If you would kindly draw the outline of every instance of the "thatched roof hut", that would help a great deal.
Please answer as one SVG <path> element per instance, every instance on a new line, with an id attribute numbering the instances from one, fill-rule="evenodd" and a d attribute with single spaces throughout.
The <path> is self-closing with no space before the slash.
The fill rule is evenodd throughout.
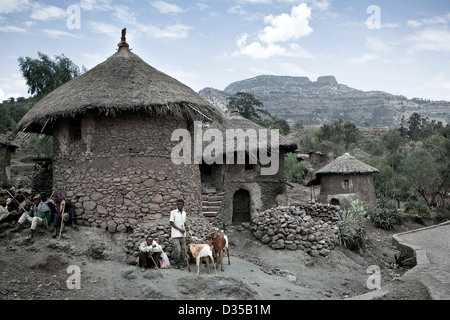
<path id="1" fill-rule="evenodd" d="M 350 154 L 346 153 L 325 166 L 316 172 L 316 177 L 319 179 L 321 188 L 319 197 L 319 201 L 323 203 L 327 203 L 335 205 L 341 205 L 352 200 L 358 199 L 373 206 L 376 206 L 376 197 L 372 174 L 380 172 L 377 169 L 358 160 Z"/>
<path id="2" fill-rule="evenodd" d="M 345 174 L 343 175 L 352 174 L 370 174 L 379 172 L 377 169 L 362 162 L 358 160 L 354 157 L 349 154 L 350 153 L 345 153 L 345 154 L 337 158 L 333 161 L 316 172 L 318 176 L 329 174 Z"/>
<path id="3" fill-rule="evenodd" d="M 71 198 L 77 209 L 77 215 L 84 224 L 105 228 L 112 232 L 124 232 L 143 223 L 166 216 L 176 205 L 176 200 L 182 197 L 186 202 L 186 208 L 192 215 L 201 214 L 201 180 L 199 166 L 191 163 L 175 163 L 172 152 L 178 141 L 172 141 L 172 134 L 179 129 L 192 131 L 194 121 L 221 123 L 223 117 L 215 107 L 187 86 L 150 66 L 130 50 L 126 41 L 124 28 L 118 51 L 105 61 L 56 89 L 43 98 L 23 117 L 18 126 L 18 131 L 52 134 L 53 140 L 52 169 L 53 189 Z"/>
<path id="4" fill-rule="evenodd" d="M 117 52 L 105 61 L 61 86 L 40 100 L 20 121 L 16 131 L 24 131 L 51 134 L 52 123 L 61 118 L 75 117 L 83 114 L 87 111 L 93 111 L 100 115 L 114 115 L 126 111 L 137 111 L 159 116 L 170 113 L 176 116 L 193 120 L 220 121 L 222 117 L 217 109 L 191 89 L 177 80 L 149 65 L 130 50 L 123 33 L 122 38 Z"/>

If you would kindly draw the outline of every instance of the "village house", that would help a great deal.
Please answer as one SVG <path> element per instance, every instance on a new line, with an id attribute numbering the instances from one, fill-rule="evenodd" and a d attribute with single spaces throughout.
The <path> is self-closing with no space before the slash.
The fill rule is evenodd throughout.
<path id="1" fill-rule="evenodd" d="M 316 172 L 316 177 L 320 182 L 320 193 L 318 198 L 318 202 L 326 204 L 345 206 L 352 200 L 360 200 L 369 205 L 376 207 L 377 203 L 373 178 L 373 174 L 380 172 L 375 168 L 370 166 L 358 160 L 346 152 L 345 154 L 339 157 Z"/>
<path id="2" fill-rule="evenodd" d="M 181 142 L 170 138 L 176 130 L 188 130 L 193 136 L 195 122 L 226 130 L 227 126 L 248 128 L 256 125 L 249 122 L 237 123 L 225 118 L 215 107 L 191 89 L 173 78 L 153 68 L 131 51 L 126 41 L 124 28 L 117 52 L 105 61 L 56 89 L 38 102 L 21 120 L 16 131 L 43 133 L 53 136 L 52 177 L 53 189 L 66 195 L 74 202 L 79 220 L 83 224 L 107 229 L 111 232 L 125 232 L 135 228 L 140 224 L 169 215 L 178 198 L 184 198 L 189 215 L 203 216 L 202 201 L 202 176 L 211 175 L 211 181 L 218 190 L 223 192 L 223 204 L 219 203 L 219 209 L 225 207 L 222 214 L 228 222 L 248 219 L 244 212 L 239 218 L 228 210 L 233 210 L 231 204 L 242 193 L 243 201 L 249 201 L 249 206 L 245 207 L 250 213 L 276 205 L 274 199 L 276 195 L 283 192 L 283 153 L 297 148 L 280 138 L 280 169 L 274 176 L 258 177 L 259 165 L 254 165 L 254 174 L 250 175 L 245 165 L 213 165 L 209 167 L 193 163 L 179 163 L 177 154 L 171 151 Z"/>

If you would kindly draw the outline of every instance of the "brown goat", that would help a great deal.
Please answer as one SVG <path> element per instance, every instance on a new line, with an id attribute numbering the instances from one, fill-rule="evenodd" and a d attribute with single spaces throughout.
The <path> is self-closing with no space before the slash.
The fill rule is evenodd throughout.
<path id="1" fill-rule="evenodd" d="M 221 266 L 221 271 L 224 271 L 223 264 L 223 251 L 225 248 L 228 258 L 228 263 L 230 266 L 230 258 L 229 251 L 228 238 L 225 232 L 226 231 L 220 230 L 217 228 L 212 228 L 208 234 L 208 238 L 212 240 L 213 246 L 213 256 L 215 257 L 215 261 L 217 261 L 217 266 L 220 262 Z M 219 256 L 219 258 L 217 258 L 217 253 Z"/>

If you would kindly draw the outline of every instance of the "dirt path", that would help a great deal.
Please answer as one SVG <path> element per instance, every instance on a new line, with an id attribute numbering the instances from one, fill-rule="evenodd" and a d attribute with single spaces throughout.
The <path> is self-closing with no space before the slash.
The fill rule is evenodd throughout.
<path id="1" fill-rule="evenodd" d="M 126 234 L 110 234 L 95 228 L 80 226 L 78 232 L 68 227 L 60 241 L 51 238 L 51 231 L 40 231 L 31 242 L 24 241 L 27 229 L 18 234 L 1 231 L 0 280 L 0 300 L 54 299 L 69 300 L 130 300 L 151 299 L 174 300 L 208 300 L 212 299 L 233 300 L 337 300 L 348 299 L 371 291 L 367 286 L 367 268 L 371 265 L 377 265 L 381 268 L 382 286 L 397 286 L 399 291 L 392 290 L 388 299 L 425 299 L 429 298 L 419 283 L 404 283 L 400 279 L 405 270 L 391 268 L 396 249 L 391 245 L 391 232 L 384 232 L 367 225 L 368 244 L 366 253 L 358 254 L 343 248 L 337 248 L 327 257 L 312 257 L 301 251 L 274 250 L 262 244 L 254 238 L 249 230 L 240 226 L 229 230 L 231 265 L 224 263 L 225 273 L 218 270 L 216 276 L 212 267 L 209 275 L 205 266 L 201 266 L 199 277 L 195 273 L 195 267 L 191 265 L 191 270 L 163 269 L 160 274 L 157 269 L 148 269 L 143 273 L 138 267 L 125 264 L 126 257 L 122 249 Z M 75 279 L 76 273 L 67 270 L 69 266 L 81 272 L 80 277 Z M 75 280 L 70 290 L 66 283 L 68 279 Z M 415 226 L 403 225 L 397 232 Z"/>

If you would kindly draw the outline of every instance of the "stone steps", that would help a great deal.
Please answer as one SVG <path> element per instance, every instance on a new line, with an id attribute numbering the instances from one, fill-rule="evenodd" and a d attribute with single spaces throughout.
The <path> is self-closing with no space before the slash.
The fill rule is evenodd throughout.
<path id="1" fill-rule="evenodd" d="M 202 184 L 202 210 L 203 216 L 207 218 L 211 221 L 216 217 L 221 208 L 224 192 L 217 192 L 216 188 L 208 184 Z"/>

